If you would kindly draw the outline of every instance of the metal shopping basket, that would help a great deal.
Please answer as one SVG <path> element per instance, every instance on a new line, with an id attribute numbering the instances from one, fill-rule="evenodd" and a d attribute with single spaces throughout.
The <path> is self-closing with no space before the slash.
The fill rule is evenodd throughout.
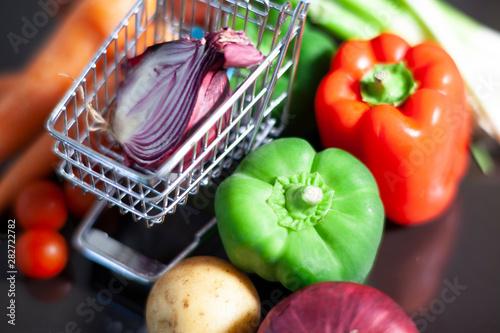
<path id="1" fill-rule="evenodd" d="M 188 196 L 196 194 L 201 186 L 209 183 L 237 160 L 255 148 L 279 135 L 286 123 L 292 85 L 298 58 L 303 28 L 310 1 L 299 1 L 294 9 L 290 3 L 278 4 L 265 0 L 155 0 L 155 10 L 151 13 L 149 0 L 142 0 L 137 2 L 75 82 L 54 110 L 47 123 L 48 130 L 57 141 L 54 150 L 62 160 L 57 172 L 76 186 L 96 195 L 99 201 L 81 224 L 74 237 L 74 244 L 88 257 L 133 279 L 144 282 L 153 282 L 166 270 L 188 254 L 199 242 L 201 238 L 216 222 L 213 218 L 195 235 L 195 240 L 167 266 L 137 253 L 92 227 L 94 222 L 106 205 L 118 207 L 122 214 L 132 214 L 133 220 L 144 220 L 149 227 L 163 222 L 168 214 L 174 213 L 177 206 L 186 203 Z M 266 57 L 260 65 L 250 70 L 235 70 L 230 77 L 233 92 L 228 100 L 210 115 L 183 143 L 157 171 L 151 171 L 137 166 L 125 167 L 118 144 L 104 133 L 94 130 L 99 121 L 88 108 L 92 107 L 105 119 L 112 113 L 122 78 L 121 64 L 128 58 L 141 53 L 151 44 L 167 40 L 197 36 L 200 32 L 217 30 L 226 26 L 244 30 Z M 274 93 L 278 82 L 287 88 Z M 217 136 L 209 138 L 209 132 L 215 128 Z"/>

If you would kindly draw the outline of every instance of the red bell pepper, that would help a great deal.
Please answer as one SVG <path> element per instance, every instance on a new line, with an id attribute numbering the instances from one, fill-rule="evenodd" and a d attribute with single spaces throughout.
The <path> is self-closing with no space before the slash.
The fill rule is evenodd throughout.
<path id="1" fill-rule="evenodd" d="M 413 47 L 399 37 L 389 34 L 383 34 L 369 41 L 351 40 L 342 45 L 332 61 L 330 72 L 323 80 L 318 88 L 315 103 L 316 119 L 323 147 L 337 147 L 347 150 L 360 159 L 370 169 L 377 181 L 387 217 L 394 222 L 405 225 L 423 223 L 440 215 L 455 197 L 459 183 L 464 175 L 468 164 L 468 150 L 471 132 L 470 116 L 466 101 L 464 84 L 459 72 L 450 56 L 440 46 L 430 43 L 423 43 Z"/>

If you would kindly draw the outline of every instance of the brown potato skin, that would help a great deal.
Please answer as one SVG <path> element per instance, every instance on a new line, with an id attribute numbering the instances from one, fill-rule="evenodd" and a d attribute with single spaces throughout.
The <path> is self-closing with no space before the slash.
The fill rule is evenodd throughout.
<path id="1" fill-rule="evenodd" d="M 146 308 L 146 323 L 150 333 L 187 332 L 191 333 L 200 332 L 208 333 L 215 332 L 244 332 L 252 333 L 257 330 L 260 320 L 260 300 L 254 285 L 246 275 L 228 262 L 220 258 L 209 256 L 198 256 L 184 259 L 161 277 L 154 285 L 148 297 Z"/>

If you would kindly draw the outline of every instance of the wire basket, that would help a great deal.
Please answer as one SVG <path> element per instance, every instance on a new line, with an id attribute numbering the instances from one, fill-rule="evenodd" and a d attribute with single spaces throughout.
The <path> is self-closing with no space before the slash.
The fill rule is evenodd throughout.
<path id="1" fill-rule="evenodd" d="M 47 125 L 48 130 L 57 141 L 55 151 L 62 159 L 58 172 L 76 186 L 93 193 L 100 199 L 119 207 L 121 213 L 131 213 L 135 220 L 145 219 L 149 226 L 163 221 L 166 214 L 175 212 L 177 205 L 185 203 L 189 195 L 196 194 L 200 186 L 209 182 L 237 159 L 278 134 L 286 123 L 290 93 L 298 58 L 302 30 L 309 4 L 300 1 L 294 10 L 289 2 L 280 5 L 264 0 L 156 0 L 154 13 L 149 10 L 147 0 L 137 2 L 85 69 L 50 116 Z M 127 58 L 140 54 L 151 44 L 174 39 L 198 36 L 206 31 L 214 31 L 226 26 L 239 30 L 245 30 L 256 46 L 267 57 L 260 65 L 250 70 L 235 70 L 230 79 L 233 91 L 229 99 L 209 116 L 183 143 L 158 170 L 153 172 L 137 166 L 126 167 L 119 146 L 106 134 L 92 130 L 97 124 L 89 109 L 90 105 L 106 119 L 113 111 L 123 74 L 120 67 Z M 285 91 L 275 94 L 274 89 L 277 82 L 287 85 Z M 209 132 L 215 130 L 216 138 L 209 138 Z M 227 117 L 227 110 L 231 110 L 228 122 Z"/>
<path id="2" fill-rule="evenodd" d="M 167 214 L 174 213 L 178 205 L 185 204 L 189 196 L 197 193 L 201 185 L 216 184 L 215 178 L 227 175 L 235 161 L 280 134 L 288 119 L 288 110 L 305 20 L 310 0 L 300 1 L 293 10 L 290 3 L 277 4 L 264 0 L 139 0 L 109 37 L 51 114 L 46 127 L 56 140 L 54 150 L 62 160 L 58 169 L 59 174 L 86 192 L 94 193 L 99 201 L 81 222 L 73 237 L 73 245 L 87 257 L 129 278 L 142 283 L 154 282 L 167 270 L 194 250 L 216 225 L 215 217 L 194 233 L 194 240 L 182 249 L 167 265 L 141 254 L 93 226 L 106 206 L 117 206 L 122 214 L 130 213 L 134 220 L 146 220 L 148 227 L 163 222 Z M 118 144 L 107 134 L 95 129 L 99 124 L 99 118 L 108 118 L 114 111 L 120 83 L 127 76 L 121 68 L 126 59 L 142 53 L 152 44 L 186 37 L 199 38 L 206 32 L 218 30 L 223 27 L 231 27 L 236 30 L 243 30 L 265 56 L 261 64 L 251 69 L 237 69 L 230 73 L 232 95 L 194 130 L 155 172 L 136 166 L 126 167 Z M 96 117 L 95 110 L 102 116 Z"/>

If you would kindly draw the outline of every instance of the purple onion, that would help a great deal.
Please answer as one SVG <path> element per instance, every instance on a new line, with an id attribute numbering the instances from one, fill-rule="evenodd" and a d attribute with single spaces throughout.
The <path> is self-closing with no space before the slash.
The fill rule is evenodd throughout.
<path id="1" fill-rule="evenodd" d="M 206 34 L 202 40 L 182 39 L 158 44 L 148 48 L 144 53 L 127 61 L 129 74 L 120 87 L 112 125 L 112 130 L 123 151 L 126 165 L 137 164 L 144 167 L 153 168 L 159 166 L 178 144 L 184 136 L 186 132 L 213 110 L 222 104 L 229 96 L 231 92 L 225 70 L 230 67 L 249 68 L 259 63 L 264 57 L 251 43 L 242 31 L 234 31 L 228 27 L 218 31 Z"/>
<path id="2" fill-rule="evenodd" d="M 383 292 L 367 285 L 357 283 L 338 281 L 324 281 L 310 284 L 295 292 L 279 302 L 266 316 L 258 329 L 257 333 L 306 332 L 323 333 L 361 333 L 365 332 L 374 333 L 418 333 L 418 329 L 413 321 L 395 301 Z"/>

